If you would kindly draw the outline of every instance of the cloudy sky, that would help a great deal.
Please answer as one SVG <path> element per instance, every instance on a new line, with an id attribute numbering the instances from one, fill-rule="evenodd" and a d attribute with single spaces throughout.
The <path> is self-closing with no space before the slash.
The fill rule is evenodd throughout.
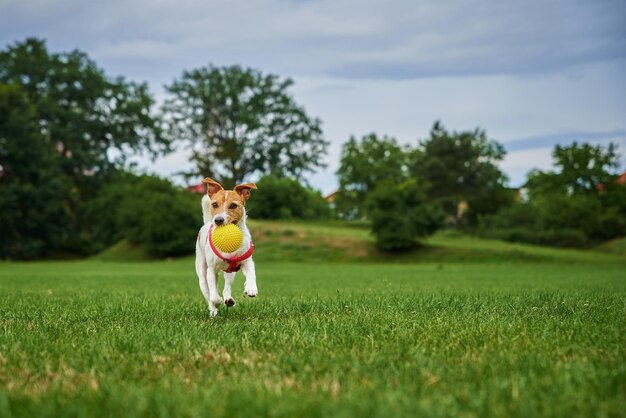
<path id="1" fill-rule="evenodd" d="M 542 0 L 424 2 L 415 0 L 360 1 L 352 0 L 106 0 L 0 0 L 0 47 L 29 36 L 44 37 L 53 51 L 65 51 L 76 48 L 86 51 L 110 75 L 122 75 L 137 81 L 147 81 L 158 98 L 163 98 L 163 87 L 184 70 L 212 63 L 216 65 L 241 64 L 295 79 L 292 92 L 297 102 L 303 104 L 311 115 L 323 119 L 325 135 L 331 143 L 326 169 L 309 177 L 312 184 L 326 192 L 333 191 L 341 144 L 351 135 L 359 136 L 372 132 L 394 136 L 401 142 L 412 144 L 427 136 L 434 120 L 441 119 L 450 130 L 485 128 L 489 136 L 505 144 L 508 154 L 502 166 L 514 185 L 521 184 L 528 169 L 551 167 L 550 149 L 556 144 L 568 144 L 575 140 L 599 143 L 618 142 L 622 155 L 622 167 L 626 166 L 626 4 L 623 0 Z M 143 168 L 165 175 L 190 168 L 186 153 L 182 150 L 152 163 L 141 160 Z"/>

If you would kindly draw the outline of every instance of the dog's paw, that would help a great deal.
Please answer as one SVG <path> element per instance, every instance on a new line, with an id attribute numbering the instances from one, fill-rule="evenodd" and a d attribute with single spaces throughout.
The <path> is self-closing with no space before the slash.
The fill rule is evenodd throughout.
<path id="1" fill-rule="evenodd" d="M 244 295 L 248 297 L 256 297 L 258 293 L 258 291 L 256 287 L 250 286 L 251 287 L 246 287 L 244 291 Z"/>
<path id="2" fill-rule="evenodd" d="M 209 310 L 209 314 L 211 318 L 215 318 L 218 314 L 218 309 L 214 308 L 210 308 Z"/>
<path id="3" fill-rule="evenodd" d="M 235 303 L 234 299 L 230 298 L 226 298 L 228 299 L 225 299 L 224 303 L 227 307 L 231 307 L 235 305 Z"/>

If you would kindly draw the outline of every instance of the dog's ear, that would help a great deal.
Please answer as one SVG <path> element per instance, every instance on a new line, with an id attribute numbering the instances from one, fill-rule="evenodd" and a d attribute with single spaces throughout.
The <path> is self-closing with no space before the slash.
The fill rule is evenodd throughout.
<path id="1" fill-rule="evenodd" d="M 249 198 L 251 189 L 257 189 L 257 186 L 253 183 L 246 183 L 235 186 L 234 191 L 235 191 L 243 198 L 244 202 Z"/>
<path id="2" fill-rule="evenodd" d="M 216 193 L 223 189 L 223 188 L 219 183 L 208 177 L 207 177 L 201 181 L 207 185 L 207 194 L 211 197 Z"/>

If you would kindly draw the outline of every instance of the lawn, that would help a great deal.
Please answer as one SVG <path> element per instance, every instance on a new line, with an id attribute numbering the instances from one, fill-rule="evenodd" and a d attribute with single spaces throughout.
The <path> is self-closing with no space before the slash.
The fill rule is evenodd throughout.
<path id="1" fill-rule="evenodd" d="M 513 253 L 507 245 L 439 235 L 431 245 L 452 253 L 455 247 L 483 251 L 501 256 L 469 261 L 435 255 L 423 262 L 325 263 L 313 259 L 294 264 L 261 252 L 258 264 L 259 298 L 236 297 L 238 304 L 211 321 L 197 285 L 192 259 L 129 263 L 89 261 L 0 264 L 0 416 L 163 416 L 270 417 L 347 416 L 477 416 L 626 416 L 626 264 L 619 256 L 520 247 Z M 242 295 L 243 278 L 238 276 L 234 295 Z M 538 257 L 525 257 L 538 250 Z"/>

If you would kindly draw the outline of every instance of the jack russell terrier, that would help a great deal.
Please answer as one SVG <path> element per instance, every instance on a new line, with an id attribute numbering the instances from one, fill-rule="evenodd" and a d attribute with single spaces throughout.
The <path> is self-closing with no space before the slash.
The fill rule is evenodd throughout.
<path id="1" fill-rule="evenodd" d="M 251 256 L 254 249 L 250 233 L 246 225 L 246 216 L 245 203 L 249 197 L 251 189 L 258 189 L 254 183 L 247 183 L 236 186 L 233 190 L 226 190 L 217 182 L 207 177 L 203 181 L 207 186 L 207 194 L 202 198 L 203 226 L 199 232 L 196 247 L 196 270 L 199 280 L 200 289 L 208 304 L 211 318 L 218 314 L 218 306 L 224 303 L 229 307 L 234 306 L 236 301 L 232 298 L 231 287 L 237 271 L 241 270 L 245 277 L 245 285 L 244 296 L 255 297 L 258 292 L 256 282 L 255 266 Z M 212 231 L 215 227 L 224 225 L 232 223 L 240 228 L 243 234 L 243 241 L 240 247 L 232 253 L 221 253 L 212 245 L 211 238 Z M 218 276 L 219 270 L 224 271 L 224 277 L 223 300 L 218 290 Z"/>

